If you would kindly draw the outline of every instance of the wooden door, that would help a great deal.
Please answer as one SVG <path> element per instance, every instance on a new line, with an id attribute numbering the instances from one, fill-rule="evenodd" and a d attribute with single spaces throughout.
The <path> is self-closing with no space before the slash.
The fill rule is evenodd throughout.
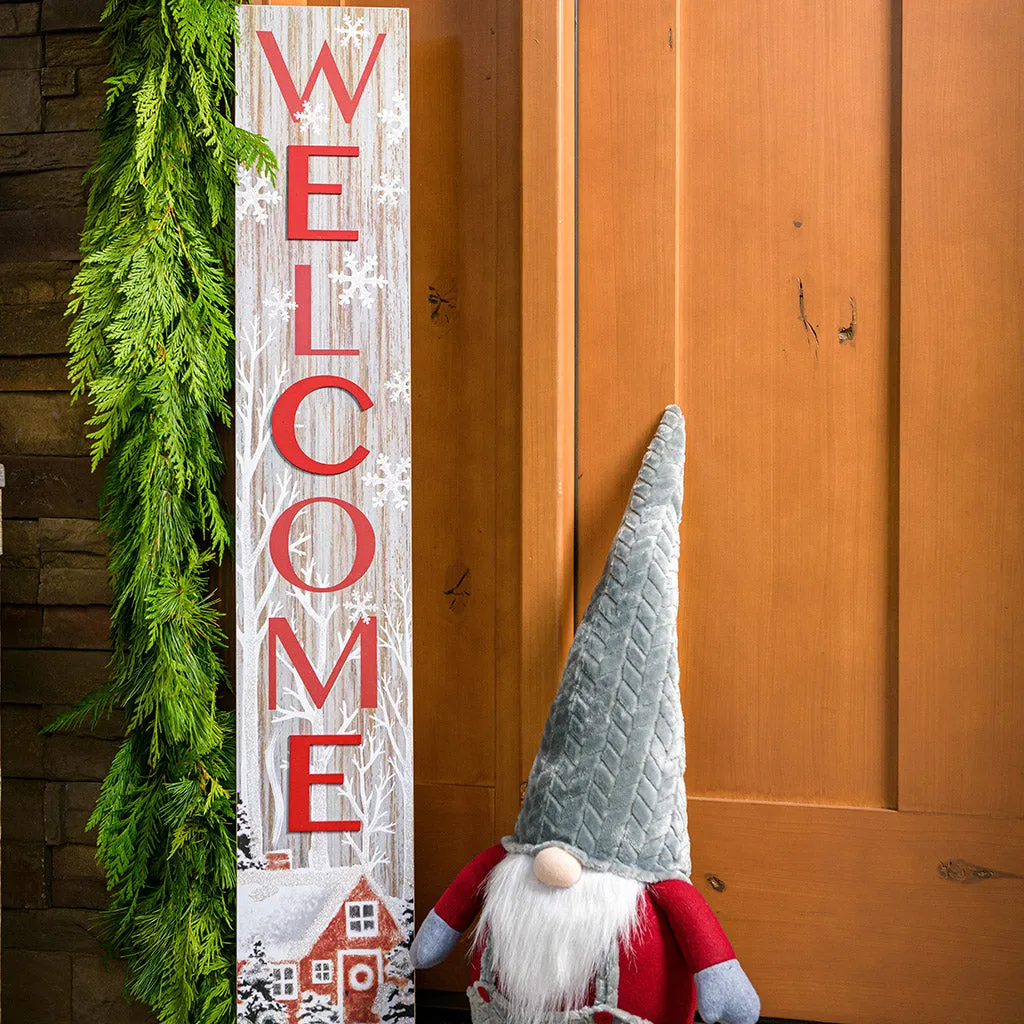
<path id="1" fill-rule="evenodd" d="M 721 0 L 715 2 L 589 0 L 579 5 L 578 122 L 577 608 L 582 609 L 596 580 L 641 456 L 665 404 L 678 401 L 689 424 L 679 626 L 695 882 L 710 900 L 760 991 L 765 1015 L 840 1022 L 1019 1020 L 1024 999 L 1024 600 L 1024 9 L 1017 0 Z"/>
<path id="2" fill-rule="evenodd" d="M 377 1018 L 373 1008 L 380 982 L 379 972 L 380 964 L 380 951 L 340 951 L 339 956 L 339 964 L 342 1013 L 344 1024 L 365 1024 Z"/>

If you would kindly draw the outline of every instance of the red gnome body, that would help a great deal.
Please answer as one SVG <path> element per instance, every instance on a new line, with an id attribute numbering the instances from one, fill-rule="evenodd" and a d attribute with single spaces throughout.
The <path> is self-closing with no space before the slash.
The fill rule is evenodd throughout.
<path id="1" fill-rule="evenodd" d="M 645 458 L 600 580 L 578 628 L 546 726 L 513 835 L 473 859 L 457 876 L 421 925 L 410 950 L 414 968 L 431 967 L 447 957 L 464 931 L 477 919 L 468 995 L 474 1024 L 692 1024 L 696 1008 L 706 1023 L 754 1024 L 759 1014 L 759 1000 L 709 906 L 689 881 L 690 863 L 683 773 L 685 761 L 677 650 L 678 568 L 685 430 L 681 412 L 675 406 L 667 408 Z"/>
<path id="2" fill-rule="evenodd" d="M 595 1024 L 611 1024 L 612 1019 L 638 1019 L 657 1024 L 676 1024 L 693 1020 L 697 1004 L 693 975 L 713 966 L 735 960 L 734 950 L 704 898 L 689 882 L 671 880 L 646 885 L 641 897 L 636 934 L 632 941 L 618 942 L 617 954 L 619 977 L 616 1005 L 610 1016 L 599 1017 L 601 1010 L 594 1011 Z M 507 856 L 500 843 L 477 856 L 462 870 L 434 907 L 434 913 L 454 931 L 462 934 L 482 911 L 487 880 L 493 868 Z M 482 1000 L 491 1001 L 494 993 L 495 979 L 481 977 L 483 943 L 477 943 L 470 967 L 471 990 Z M 589 992 L 586 1005 L 595 1006 L 593 992 Z"/>

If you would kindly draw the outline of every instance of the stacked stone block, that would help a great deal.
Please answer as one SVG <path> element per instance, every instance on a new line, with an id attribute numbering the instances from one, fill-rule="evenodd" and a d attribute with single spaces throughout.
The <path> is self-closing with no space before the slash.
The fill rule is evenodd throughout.
<path id="1" fill-rule="evenodd" d="M 96 912 L 106 901 L 103 876 L 95 861 L 94 835 L 85 827 L 118 741 L 121 722 L 106 722 L 97 730 L 42 737 L 39 727 L 103 681 L 109 646 L 109 586 L 106 569 L 107 546 L 97 520 L 100 478 L 90 473 L 84 403 L 71 406 L 66 371 L 66 301 L 77 265 L 86 198 L 81 176 L 95 156 L 107 58 L 98 32 L 104 0 L 33 0 L 0 3 L 0 318 L 0 461 L 6 468 L 0 600 L 2 604 L 0 690 L 2 705 L 2 951 L 0 961 L 3 1021 L 60 1024 L 124 1024 L 149 1020 L 143 1008 L 124 999 L 121 965 L 105 965 L 97 935 Z"/>

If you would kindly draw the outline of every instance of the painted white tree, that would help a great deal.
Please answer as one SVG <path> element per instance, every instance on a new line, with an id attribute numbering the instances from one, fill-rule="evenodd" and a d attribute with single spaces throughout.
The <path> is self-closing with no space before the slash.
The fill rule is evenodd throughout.
<path id="1" fill-rule="evenodd" d="M 256 491 L 263 483 L 266 453 L 272 442 L 270 423 L 273 407 L 289 380 L 290 367 L 281 355 L 268 374 L 266 362 L 280 350 L 278 332 L 271 324 L 265 331 L 260 316 L 254 314 L 236 333 L 236 493 L 250 499 L 237 502 L 235 553 L 237 589 L 236 621 L 239 750 L 252 750 L 258 746 L 261 653 L 266 641 L 268 617 L 281 613 L 282 598 L 275 594 L 274 581 L 263 562 L 273 523 L 299 496 L 298 482 L 280 474 L 270 495 Z M 259 776 L 239 760 L 239 800 L 245 807 L 260 807 Z M 267 816 L 260 812 L 248 820 L 255 857 L 278 846 L 282 835 L 276 835 L 266 844 L 264 828 Z M 284 791 L 276 794 L 277 813 L 271 820 L 285 821 Z"/>
<path id="2" fill-rule="evenodd" d="M 412 687 L 412 586 L 409 577 L 401 576 L 393 583 L 391 597 L 378 624 L 382 648 L 387 653 L 390 670 L 381 674 L 378 709 L 372 713 L 374 734 L 382 732 L 381 740 L 390 752 L 389 762 L 394 790 L 395 821 L 399 823 L 411 822 L 413 804 Z M 410 882 L 395 894 L 412 903 L 413 853 L 413 833 L 411 828 L 402 827 L 392 833 L 392 857 L 399 866 L 401 876 Z"/>

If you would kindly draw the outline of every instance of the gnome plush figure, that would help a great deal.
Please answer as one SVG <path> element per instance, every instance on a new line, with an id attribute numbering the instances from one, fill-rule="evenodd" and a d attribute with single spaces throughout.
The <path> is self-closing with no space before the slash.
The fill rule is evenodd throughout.
<path id="1" fill-rule="evenodd" d="M 461 934 L 477 920 L 468 994 L 474 1024 L 674 1024 L 693 1021 L 696 1008 L 706 1023 L 755 1024 L 760 1002 L 711 909 L 689 879 L 691 869 L 683 772 L 685 760 L 677 650 L 679 526 L 682 508 L 685 425 L 678 407 L 668 407 L 644 459 L 602 575 L 576 633 L 530 776 L 514 834 L 476 857 L 460 873 L 422 923 L 410 949 L 414 968 L 434 967 L 450 954 Z"/>

